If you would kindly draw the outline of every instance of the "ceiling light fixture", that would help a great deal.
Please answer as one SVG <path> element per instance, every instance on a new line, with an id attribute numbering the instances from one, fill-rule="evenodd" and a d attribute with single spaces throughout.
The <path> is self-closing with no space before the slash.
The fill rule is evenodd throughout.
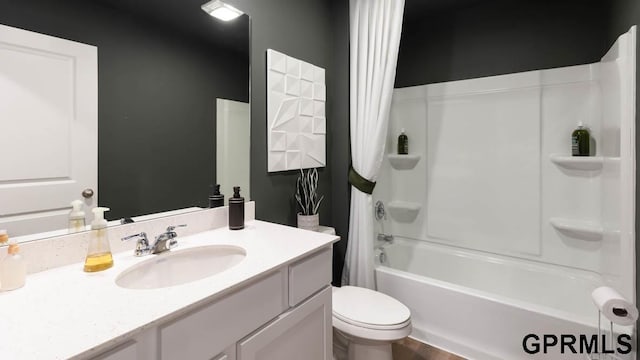
<path id="1" fill-rule="evenodd" d="M 234 19 L 244 14 L 243 12 L 219 0 L 213 0 L 208 2 L 201 6 L 202 10 L 212 16 L 224 21 L 229 21 Z"/>

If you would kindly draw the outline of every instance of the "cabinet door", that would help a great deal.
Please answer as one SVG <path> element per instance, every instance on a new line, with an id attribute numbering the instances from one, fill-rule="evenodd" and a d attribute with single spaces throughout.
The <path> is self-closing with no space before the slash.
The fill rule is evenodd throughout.
<path id="1" fill-rule="evenodd" d="M 160 327 L 160 343 L 161 355 L 158 359 L 167 360 L 207 360 L 214 359 L 230 345 L 236 344 L 238 340 L 275 318 L 286 309 L 286 302 L 284 285 L 287 277 L 283 269 L 260 280 L 176 320 Z"/>
<path id="2" fill-rule="evenodd" d="M 332 338 L 331 287 L 326 287 L 320 292 L 298 306 L 285 313 L 272 323 L 241 341 L 238 345 L 237 360 L 273 360 L 294 359 L 317 360 L 331 360 Z"/>

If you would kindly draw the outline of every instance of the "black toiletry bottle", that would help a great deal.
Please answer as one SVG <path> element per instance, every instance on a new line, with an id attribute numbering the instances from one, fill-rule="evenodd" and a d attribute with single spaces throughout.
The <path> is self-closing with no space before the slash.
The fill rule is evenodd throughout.
<path id="1" fill-rule="evenodd" d="M 577 129 L 572 132 L 571 140 L 572 146 L 572 156 L 590 156 L 590 134 L 587 128 L 580 122 Z"/>
<path id="2" fill-rule="evenodd" d="M 408 154 L 408 138 L 406 134 L 405 133 L 405 129 L 402 129 L 400 134 L 398 138 L 398 144 L 397 153 L 400 154 Z"/>
<path id="3" fill-rule="evenodd" d="M 209 207 L 212 208 L 220 207 L 224 206 L 224 195 L 220 193 L 220 185 L 216 184 L 214 188 L 213 192 L 209 197 Z"/>
<path id="4" fill-rule="evenodd" d="M 235 185 L 233 197 L 229 198 L 229 214 L 228 212 L 229 228 L 231 230 L 239 230 L 244 228 L 244 198 L 240 196 L 240 187 Z"/>

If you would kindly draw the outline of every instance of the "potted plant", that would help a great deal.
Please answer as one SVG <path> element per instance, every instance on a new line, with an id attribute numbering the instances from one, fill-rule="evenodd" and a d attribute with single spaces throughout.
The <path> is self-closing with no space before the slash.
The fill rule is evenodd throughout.
<path id="1" fill-rule="evenodd" d="M 319 231 L 319 216 L 318 212 L 319 206 L 324 197 L 325 196 L 318 197 L 317 189 L 318 183 L 318 172 L 316 168 L 311 168 L 313 169 L 300 170 L 301 173 L 297 180 L 295 197 L 301 209 L 301 210 L 297 215 L 297 224 L 298 228 L 315 231 Z"/>

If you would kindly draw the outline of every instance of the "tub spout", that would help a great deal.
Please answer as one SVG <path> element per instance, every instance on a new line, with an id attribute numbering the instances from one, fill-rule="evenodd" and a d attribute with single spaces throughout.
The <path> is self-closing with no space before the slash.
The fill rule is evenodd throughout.
<path id="1" fill-rule="evenodd" d="M 394 240 L 394 236 L 389 234 L 387 234 L 379 233 L 377 236 L 377 240 L 388 244 L 392 244 Z"/>

